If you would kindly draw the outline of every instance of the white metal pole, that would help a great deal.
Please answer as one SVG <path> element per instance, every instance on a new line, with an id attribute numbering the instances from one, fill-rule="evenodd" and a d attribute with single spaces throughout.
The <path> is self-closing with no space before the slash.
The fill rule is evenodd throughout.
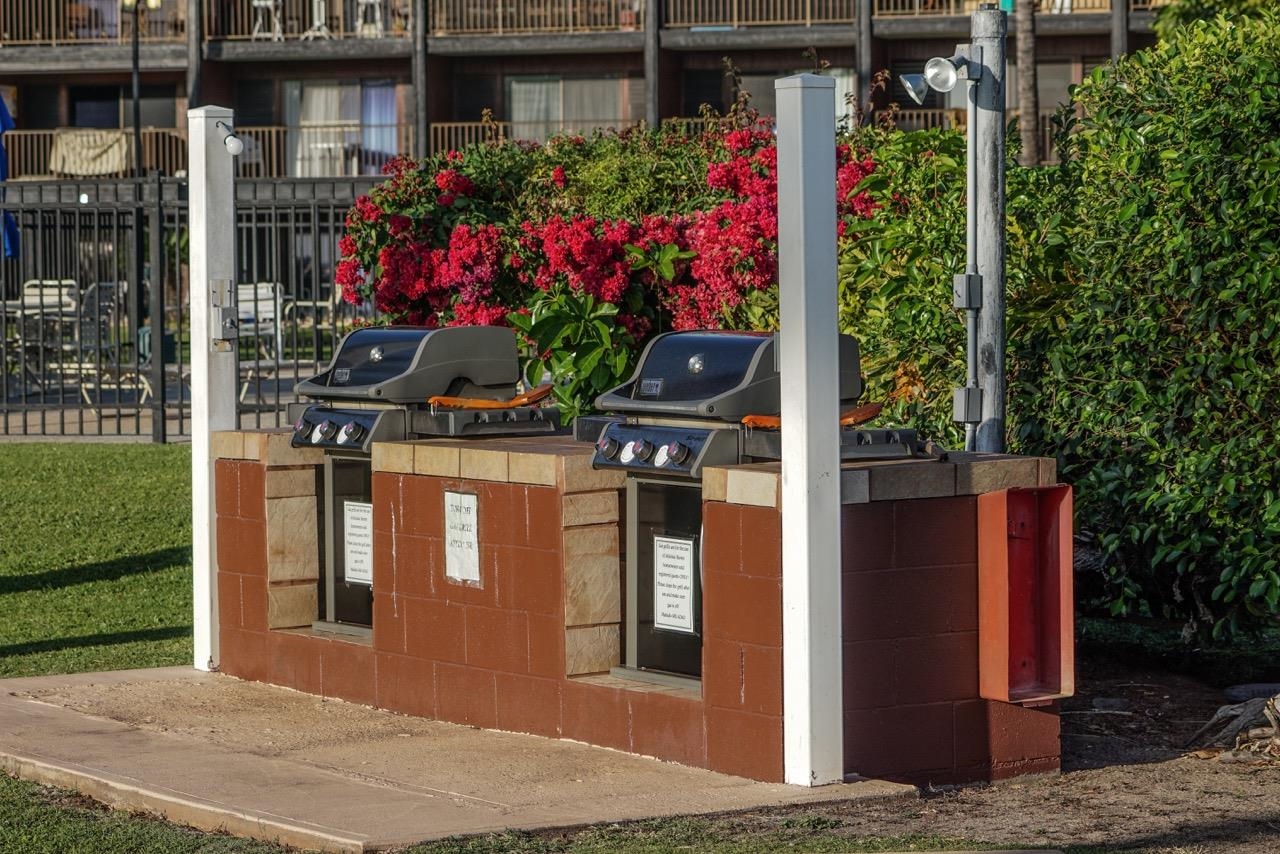
<path id="1" fill-rule="evenodd" d="M 811 786 L 843 781 L 840 564 L 837 294 L 836 271 L 835 84 L 833 78 L 803 74 L 775 81 L 778 141 L 781 412 L 783 454 L 781 466 L 783 526 L 782 549 L 784 769 L 787 783 Z"/>
<path id="2" fill-rule="evenodd" d="M 207 106 L 188 110 L 189 170 L 189 220 L 192 425 L 192 492 L 194 664 L 197 669 L 214 670 L 219 660 L 218 643 L 214 477 L 210 441 L 211 431 L 237 429 L 236 396 L 237 365 L 235 347 L 213 340 L 213 325 L 219 313 L 213 300 L 226 303 L 233 292 L 235 271 L 235 231 L 233 160 L 222 142 L 228 132 L 216 126 L 217 121 L 232 127 L 233 111 L 223 107 Z"/>
<path id="3" fill-rule="evenodd" d="M 997 8 L 984 8 L 971 14 L 972 44 L 981 51 L 983 66 L 982 77 L 976 88 L 976 107 L 973 130 L 969 137 L 977 156 L 975 182 L 968 188 L 977 200 L 977 270 L 982 279 L 981 308 L 977 314 L 978 385 L 981 390 L 981 420 L 976 429 L 976 451 L 1003 452 L 1005 448 L 1005 403 L 1006 391 L 1005 358 L 1006 341 L 1005 322 L 1006 303 L 1005 290 L 1005 55 L 1007 24 L 1006 13 Z M 1034 122 L 1038 117 L 1030 116 L 1023 119 Z"/>

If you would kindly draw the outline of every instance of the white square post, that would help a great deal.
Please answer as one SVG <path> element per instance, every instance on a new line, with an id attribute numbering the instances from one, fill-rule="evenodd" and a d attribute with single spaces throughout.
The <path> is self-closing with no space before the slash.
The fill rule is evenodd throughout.
<path id="1" fill-rule="evenodd" d="M 840 561 L 839 385 L 836 262 L 835 82 L 831 77 L 803 74 L 776 80 L 778 151 L 777 163 L 779 237 L 781 414 L 782 418 L 782 602 L 784 767 L 786 783 L 811 786 L 843 781 Z"/>
<path id="2" fill-rule="evenodd" d="M 192 429 L 192 494 L 194 667 L 204 670 L 216 669 L 219 660 L 214 475 L 210 438 L 212 431 L 237 429 L 236 393 L 237 357 L 234 340 L 215 340 L 214 323 L 222 319 L 221 307 L 234 298 L 235 258 L 235 230 L 233 157 L 224 143 L 232 128 L 233 111 L 223 107 L 209 106 L 188 110 L 189 170 L 189 220 Z"/>

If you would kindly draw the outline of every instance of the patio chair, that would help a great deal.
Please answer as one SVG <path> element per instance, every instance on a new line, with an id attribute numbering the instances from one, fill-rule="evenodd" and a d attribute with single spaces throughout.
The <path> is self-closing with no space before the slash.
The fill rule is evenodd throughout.
<path id="1" fill-rule="evenodd" d="M 266 377 L 276 370 L 282 354 L 282 328 L 280 322 L 283 316 L 282 304 L 283 300 L 282 287 L 278 282 L 241 283 L 237 287 L 238 332 L 241 342 L 250 342 L 252 347 L 252 357 L 241 362 L 241 378 L 242 382 L 239 399 L 243 401 L 252 382 Z"/>
<path id="2" fill-rule="evenodd" d="M 283 35 L 281 19 L 281 0 L 252 0 L 252 6 L 254 14 L 254 20 L 251 39 L 268 38 L 272 41 L 283 41 Z M 271 20 L 268 27 L 268 16 Z"/>

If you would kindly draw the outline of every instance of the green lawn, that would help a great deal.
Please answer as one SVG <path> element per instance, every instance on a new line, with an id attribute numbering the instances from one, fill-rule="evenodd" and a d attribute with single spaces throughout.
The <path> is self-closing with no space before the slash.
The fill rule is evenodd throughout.
<path id="1" fill-rule="evenodd" d="M 0 677 L 173 665 L 191 661 L 190 447 L 110 444 L 0 444 L 0 599 L 4 616 L 0 623 Z"/>

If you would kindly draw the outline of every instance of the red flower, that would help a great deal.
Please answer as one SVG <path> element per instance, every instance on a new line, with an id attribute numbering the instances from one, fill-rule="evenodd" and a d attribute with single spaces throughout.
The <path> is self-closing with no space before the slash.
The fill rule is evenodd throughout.
<path id="1" fill-rule="evenodd" d="M 461 195 L 471 195 L 475 189 L 473 182 L 465 176 L 453 169 L 443 169 L 435 175 L 435 183 L 438 189 L 446 194 Z"/>
<path id="2" fill-rule="evenodd" d="M 566 176 L 564 168 L 562 165 L 556 165 L 552 171 L 552 181 L 557 187 L 563 189 L 566 183 Z"/>

